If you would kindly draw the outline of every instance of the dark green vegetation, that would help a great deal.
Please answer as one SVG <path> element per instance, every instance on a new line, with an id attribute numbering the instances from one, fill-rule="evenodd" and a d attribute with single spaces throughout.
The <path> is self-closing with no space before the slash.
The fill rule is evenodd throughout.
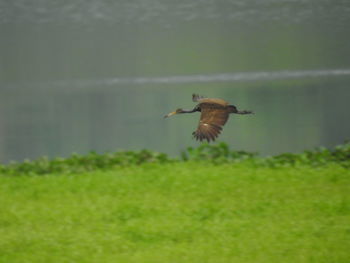
<path id="1" fill-rule="evenodd" d="M 146 150 L 136 151 L 128 151 L 112 153 L 98 154 L 94 152 L 84 156 L 75 154 L 66 159 L 58 158 L 51 160 L 45 157 L 39 159 L 34 161 L 25 161 L 21 163 L 14 162 L 8 165 L 0 165 L 0 174 L 14 175 L 33 174 L 72 173 L 78 173 L 90 171 L 111 169 L 123 166 L 138 165 L 146 163 L 159 163 L 159 164 L 180 162 L 185 161 L 201 161 L 210 162 L 216 164 L 246 162 L 253 166 L 276 167 L 285 166 L 308 165 L 316 167 L 333 163 L 339 164 L 344 167 L 350 168 L 350 142 L 338 146 L 331 150 L 324 148 L 320 148 L 310 151 L 306 151 L 300 154 L 285 153 L 271 157 L 263 158 L 259 157 L 256 153 L 251 153 L 243 151 L 233 151 L 224 143 L 220 143 L 216 145 L 203 144 L 197 148 L 189 148 L 181 154 L 181 159 L 174 159 L 169 157 L 163 153 L 159 153 Z"/>
<path id="2" fill-rule="evenodd" d="M 0 178 L 0 262 L 126 262 L 195 262 L 238 262 L 243 263 L 270 262 L 287 262 L 348 263 L 350 258 L 350 195 L 349 144 L 340 146 L 332 151 L 321 149 L 296 155 L 288 154 L 263 159 L 247 153 L 230 151 L 223 143 L 217 146 L 204 145 L 196 149 L 190 149 L 182 155 L 186 161 L 172 160 L 164 155 L 145 151 L 103 155 L 73 156 L 67 159 L 49 161 L 45 159 L 26 163 L 4 166 Z M 17 173 L 24 176 L 12 176 Z"/>

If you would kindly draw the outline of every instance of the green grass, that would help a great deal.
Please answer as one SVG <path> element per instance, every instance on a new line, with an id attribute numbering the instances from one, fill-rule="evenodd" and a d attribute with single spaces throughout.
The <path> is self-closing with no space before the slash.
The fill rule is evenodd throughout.
<path id="1" fill-rule="evenodd" d="M 283 167 L 255 167 L 246 163 L 213 165 L 203 162 L 179 162 L 166 164 L 146 164 L 139 166 L 118 167 L 110 170 L 66 175 L 20 176 L 0 176 L 0 262 L 46 262 L 128 262 L 163 262 L 219 263 L 224 262 L 254 263 L 265 262 L 289 262 L 350 263 L 350 170 L 334 164 L 317 168 L 309 166 Z"/>

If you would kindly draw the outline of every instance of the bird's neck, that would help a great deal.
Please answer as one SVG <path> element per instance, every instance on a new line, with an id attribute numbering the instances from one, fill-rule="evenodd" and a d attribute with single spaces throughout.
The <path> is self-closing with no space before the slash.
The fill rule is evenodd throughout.
<path id="1" fill-rule="evenodd" d="M 182 110 L 181 113 L 191 113 L 195 112 L 195 110 Z"/>

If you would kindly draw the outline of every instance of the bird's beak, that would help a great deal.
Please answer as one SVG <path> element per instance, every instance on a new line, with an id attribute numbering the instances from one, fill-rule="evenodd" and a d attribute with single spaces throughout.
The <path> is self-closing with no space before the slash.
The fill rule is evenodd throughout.
<path id="1" fill-rule="evenodd" d="M 174 115 L 178 113 L 175 111 L 174 112 L 170 112 L 170 113 L 164 116 L 164 118 L 166 118 Z"/>

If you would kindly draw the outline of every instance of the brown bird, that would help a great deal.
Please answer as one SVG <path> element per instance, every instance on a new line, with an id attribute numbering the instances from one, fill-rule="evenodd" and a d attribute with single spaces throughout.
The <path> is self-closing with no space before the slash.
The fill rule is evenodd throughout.
<path id="1" fill-rule="evenodd" d="M 228 119 L 230 113 L 241 114 L 251 114 L 254 112 L 244 110 L 240 111 L 233 105 L 229 105 L 229 103 L 223 99 L 211 98 L 207 98 L 200 96 L 196 94 L 192 94 L 192 100 L 195 102 L 200 102 L 194 108 L 193 110 L 187 110 L 179 109 L 164 116 L 166 118 L 176 114 L 185 113 L 201 112 L 199 124 L 196 130 L 192 133 L 195 138 L 200 141 L 207 140 L 208 142 L 213 141 L 217 138 Z"/>

